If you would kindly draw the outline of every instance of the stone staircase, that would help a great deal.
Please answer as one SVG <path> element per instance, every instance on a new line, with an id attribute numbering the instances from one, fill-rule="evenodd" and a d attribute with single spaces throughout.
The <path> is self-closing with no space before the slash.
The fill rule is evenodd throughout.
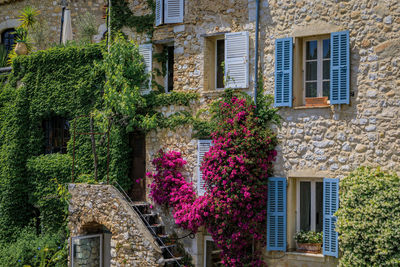
<path id="1" fill-rule="evenodd" d="M 150 204 L 146 202 L 131 202 L 131 205 L 138 214 L 148 229 L 155 239 L 158 246 L 162 249 L 163 261 L 165 267 L 175 266 L 179 267 L 184 265 L 181 263 L 182 257 L 177 250 L 177 246 L 174 239 L 173 241 L 165 232 L 165 226 L 161 222 L 157 213 L 154 213 L 150 208 Z"/>

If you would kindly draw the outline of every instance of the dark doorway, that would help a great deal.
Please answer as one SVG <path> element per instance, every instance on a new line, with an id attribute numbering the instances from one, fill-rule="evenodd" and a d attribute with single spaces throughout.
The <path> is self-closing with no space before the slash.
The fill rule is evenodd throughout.
<path id="1" fill-rule="evenodd" d="M 133 201 L 146 201 L 146 180 L 145 176 L 146 168 L 146 164 L 145 135 L 136 133 L 130 133 L 129 138 L 129 144 L 132 149 L 131 156 L 130 176 L 132 180 L 133 184 L 130 192 L 130 196 Z"/>

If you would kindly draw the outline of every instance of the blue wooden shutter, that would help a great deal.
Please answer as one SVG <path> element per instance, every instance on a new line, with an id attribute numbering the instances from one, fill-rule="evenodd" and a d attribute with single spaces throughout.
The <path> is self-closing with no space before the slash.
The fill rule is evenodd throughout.
<path id="1" fill-rule="evenodd" d="M 349 37 L 349 31 L 339 32 L 331 33 L 331 56 L 330 79 L 330 104 L 349 104 L 350 92 L 350 63 L 349 52 L 350 48 Z"/>
<path id="2" fill-rule="evenodd" d="M 267 217 L 267 251 L 286 251 L 286 178 L 275 178 L 269 178 L 268 185 Z"/>
<path id="3" fill-rule="evenodd" d="M 292 87 L 293 65 L 293 43 L 292 38 L 283 38 L 281 39 L 277 39 L 275 43 L 275 101 L 274 103 L 275 107 L 284 106 L 292 107 Z"/>
<path id="4" fill-rule="evenodd" d="M 339 179 L 324 178 L 323 185 L 323 254 L 331 256 L 338 257 L 338 234 L 335 230 L 335 227 L 337 219 L 334 214 L 337 210 L 339 206 Z"/>

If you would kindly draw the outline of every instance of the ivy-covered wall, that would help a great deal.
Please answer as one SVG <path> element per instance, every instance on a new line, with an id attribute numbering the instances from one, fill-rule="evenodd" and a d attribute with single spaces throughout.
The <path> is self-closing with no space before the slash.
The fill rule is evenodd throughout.
<path id="1" fill-rule="evenodd" d="M 69 182 L 71 178 L 71 157 L 73 149 L 72 137 L 75 117 L 82 115 L 88 115 L 102 104 L 102 94 L 105 77 L 103 72 L 94 67 L 96 61 L 100 61 L 103 57 L 101 44 L 81 47 L 54 48 L 16 59 L 13 64 L 13 71 L 8 81 L 1 90 L 0 117 L 1 129 L 0 142 L 1 146 L 0 153 L 0 238 L 1 242 L 12 241 L 18 230 L 30 223 L 34 217 L 42 221 L 42 229 L 56 228 L 62 224 L 54 207 L 48 199 L 54 198 L 55 177 L 59 183 Z M 44 155 L 44 131 L 42 127 L 43 120 L 56 116 L 62 117 L 70 120 L 71 132 L 71 137 L 68 147 L 68 155 L 62 156 Z M 124 128 L 114 124 L 111 132 L 112 140 L 110 147 L 110 179 L 118 179 L 125 187 L 129 186 L 128 170 L 129 150 L 127 134 Z M 90 137 L 86 135 L 77 135 L 76 146 L 75 176 L 80 179 L 84 173 L 92 177 L 93 169 L 93 157 Z M 102 136 L 96 136 L 97 150 L 99 161 L 99 179 L 103 180 L 106 176 L 106 138 Z M 76 120 L 76 132 L 89 132 L 89 118 L 81 118 Z M 100 131 L 96 126 L 95 131 Z"/>

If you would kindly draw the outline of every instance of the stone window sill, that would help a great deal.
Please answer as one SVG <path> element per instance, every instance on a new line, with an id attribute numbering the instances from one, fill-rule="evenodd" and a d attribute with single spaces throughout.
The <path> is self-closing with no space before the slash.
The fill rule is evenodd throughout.
<path id="1" fill-rule="evenodd" d="M 322 254 L 303 253 L 301 252 L 286 252 L 287 258 L 289 260 L 299 260 L 303 261 L 320 262 L 324 262 L 326 261 L 326 257 Z"/>
<path id="2" fill-rule="evenodd" d="M 316 106 L 297 106 L 292 108 L 296 110 L 301 109 L 322 109 L 329 108 L 332 106 L 330 105 L 320 105 Z"/>

